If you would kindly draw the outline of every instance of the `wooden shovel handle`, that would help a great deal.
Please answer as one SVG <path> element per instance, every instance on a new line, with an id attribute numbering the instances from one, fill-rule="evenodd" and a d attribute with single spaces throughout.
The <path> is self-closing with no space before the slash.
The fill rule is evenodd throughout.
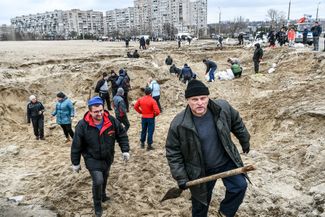
<path id="1" fill-rule="evenodd" d="M 250 171 L 256 170 L 256 167 L 253 165 L 248 165 L 243 167 L 242 167 L 227 171 L 213 175 L 197 179 L 190 181 L 186 183 L 186 186 L 189 187 L 200 184 L 205 183 L 211 181 L 217 180 L 218 179 L 223 178 L 240 174 L 249 172 Z"/>

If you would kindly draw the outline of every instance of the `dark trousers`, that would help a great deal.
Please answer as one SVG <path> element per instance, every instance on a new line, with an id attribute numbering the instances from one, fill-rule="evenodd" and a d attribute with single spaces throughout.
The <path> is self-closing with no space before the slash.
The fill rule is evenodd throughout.
<path id="1" fill-rule="evenodd" d="M 93 201 L 95 209 L 95 211 L 99 209 L 101 209 L 101 205 L 102 199 L 106 197 L 106 189 L 109 172 L 109 170 L 107 171 L 89 171 L 92 179 L 92 187 Z"/>
<path id="2" fill-rule="evenodd" d="M 160 95 L 158 96 L 154 96 L 153 99 L 157 102 L 160 112 L 162 111 L 162 110 L 160 102 Z"/>
<path id="3" fill-rule="evenodd" d="M 153 143 L 153 136 L 155 125 L 155 118 L 142 118 L 142 126 L 141 137 L 140 141 L 143 143 L 144 143 L 146 139 L 147 133 L 148 131 L 147 144 L 150 145 Z"/>
<path id="4" fill-rule="evenodd" d="M 313 37 L 313 40 L 314 50 L 317 51 L 319 50 L 319 37 Z"/>
<path id="5" fill-rule="evenodd" d="M 237 211 L 244 198 L 247 187 L 247 183 L 244 174 L 233 176 L 222 179 L 223 183 L 226 188 L 225 198 L 221 201 L 220 206 L 220 211 L 228 217 L 233 217 Z M 207 183 L 208 197 L 208 206 L 206 206 L 192 197 L 192 217 L 207 217 L 210 201 L 211 203 L 212 194 L 216 181 L 211 181 Z M 218 173 L 237 168 L 233 162 L 230 160 L 226 164 L 220 167 L 212 169 L 206 171 L 207 176 Z"/>
<path id="6" fill-rule="evenodd" d="M 99 95 L 103 101 L 103 103 L 104 105 L 106 100 L 107 105 L 107 109 L 110 110 L 112 110 L 111 105 L 110 97 L 109 92 L 100 92 Z"/>
<path id="7" fill-rule="evenodd" d="M 122 118 L 120 117 L 116 118 L 124 125 L 126 131 L 128 131 L 128 130 L 130 126 L 129 120 L 128 119 L 126 115 L 125 114 Z"/>
<path id="8" fill-rule="evenodd" d="M 35 117 L 31 118 L 34 134 L 37 138 L 44 138 L 44 117 L 42 116 L 38 116 L 40 117 Z"/>
<path id="9" fill-rule="evenodd" d="M 74 134 L 74 133 L 71 127 L 71 124 L 61 124 L 60 126 L 62 127 L 64 134 L 66 138 L 69 138 L 69 134 L 71 138 L 73 138 Z"/>
<path id="10" fill-rule="evenodd" d="M 114 97 L 117 93 L 117 88 L 112 88 L 112 97 Z"/>
<path id="11" fill-rule="evenodd" d="M 129 111 L 129 104 L 128 95 L 128 91 L 125 91 L 124 89 L 124 94 L 123 99 L 124 99 L 127 111 L 128 113 Z"/>
<path id="12" fill-rule="evenodd" d="M 259 73 L 259 67 L 260 61 L 255 61 L 254 59 L 254 69 L 255 73 Z"/>

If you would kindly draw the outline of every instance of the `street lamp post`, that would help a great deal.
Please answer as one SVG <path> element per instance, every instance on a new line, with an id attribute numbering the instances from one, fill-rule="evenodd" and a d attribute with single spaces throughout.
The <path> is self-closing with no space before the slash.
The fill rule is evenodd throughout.
<path id="1" fill-rule="evenodd" d="M 320 2 L 318 2 L 316 14 L 316 21 L 318 21 L 318 15 Z"/>
<path id="2" fill-rule="evenodd" d="M 221 22 L 221 10 L 219 6 L 219 20 L 218 33 L 220 37 Z"/>

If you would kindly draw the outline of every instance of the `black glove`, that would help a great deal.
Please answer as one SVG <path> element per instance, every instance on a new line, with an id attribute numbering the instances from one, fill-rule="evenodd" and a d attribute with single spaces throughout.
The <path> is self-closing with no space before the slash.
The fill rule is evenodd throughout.
<path id="1" fill-rule="evenodd" d="M 181 183 L 183 184 L 179 184 L 179 188 L 183 190 L 185 190 L 189 187 L 186 186 L 186 183 Z"/>
<path id="2" fill-rule="evenodd" d="M 245 154 L 249 153 L 250 150 L 249 145 L 247 148 L 243 148 L 243 153 L 247 153 Z"/>

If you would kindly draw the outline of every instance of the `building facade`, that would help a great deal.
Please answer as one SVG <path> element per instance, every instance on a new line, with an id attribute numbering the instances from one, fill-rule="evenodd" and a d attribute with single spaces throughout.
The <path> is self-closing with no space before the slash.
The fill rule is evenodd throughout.
<path id="1" fill-rule="evenodd" d="M 198 36 L 203 35 L 207 29 L 207 0 L 134 0 L 134 7 L 130 7 L 122 9 L 108 10 L 104 17 L 102 12 L 90 10 L 82 11 L 78 9 L 66 10 L 57 10 L 49 12 L 19 16 L 11 19 L 11 23 L 16 32 L 32 37 L 34 39 L 69 39 L 78 37 L 87 38 L 98 38 L 105 35 L 123 37 L 147 34 L 156 37 L 174 37 L 177 32 L 189 32 Z"/>
<path id="2" fill-rule="evenodd" d="M 167 34 L 170 29 L 176 28 L 178 32 L 190 32 L 195 33 L 200 31 L 204 33 L 207 29 L 207 0 L 198 0 L 194 1 L 188 0 L 134 0 L 135 16 L 135 28 L 142 34 L 147 34 L 151 33 L 155 36 L 163 36 Z"/>
<path id="3" fill-rule="evenodd" d="M 136 34 L 133 31 L 135 27 L 134 20 L 134 7 L 128 7 L 130 8 L 110 10 L 106 12 L 106 21 L 105 25 L 107 26 L 107 35 L 111 36 L 118 35 L 125 36 L 132 35 Z"/>
<path id="4" fill-rule="evenodd" d="M 90 10 L 86 11 L 82 11 L 78 9 L 66 10 L 68 11 L 56 10 L 51 12 L 39 13 L 31 15 L 25 15 L 17 17 L 11 19 L 11 23 L 14 28 L 16 32 L 32 35 L 36 39 L 46 39 L 50 38 L 57 39 L 64 39 L 73 38 L 77 36 L 83 36 L 88 35 L 99 36 L 103 35 L 104 31 L 103 20 L 103 13 L 101 12 Z"/>

